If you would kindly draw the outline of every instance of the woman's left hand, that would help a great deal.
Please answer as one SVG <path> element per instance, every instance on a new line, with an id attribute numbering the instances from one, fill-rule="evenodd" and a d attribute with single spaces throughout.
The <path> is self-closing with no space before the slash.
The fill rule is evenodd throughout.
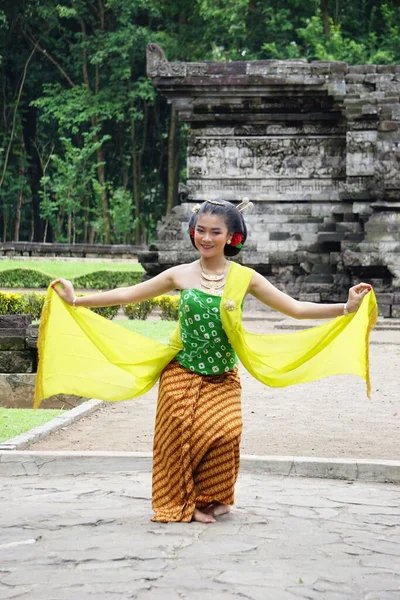
<path id="1" fill-rule="evenodd" d="M 371 291 L 372 287 L 370 284 L 363 283 L 359 283 L 349 289 L 348 299 L 346 303 L 347 309 L 350 314 L 357 311 L 360 305 L 363 298 Z"/>

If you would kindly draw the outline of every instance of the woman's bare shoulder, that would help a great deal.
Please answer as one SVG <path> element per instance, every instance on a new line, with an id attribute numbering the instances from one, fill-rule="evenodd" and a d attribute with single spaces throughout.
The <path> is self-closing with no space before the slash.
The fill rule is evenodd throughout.
<path id="1" fill-rule="evenodd" d="M 172 267 L 171 269 L 176 288 L 181 289 L 191 285 L 196 277 L 196 274 L 198 270 L 198 265 L 199 261 L 197 260 L 190 263 L 186 263 Z"/>

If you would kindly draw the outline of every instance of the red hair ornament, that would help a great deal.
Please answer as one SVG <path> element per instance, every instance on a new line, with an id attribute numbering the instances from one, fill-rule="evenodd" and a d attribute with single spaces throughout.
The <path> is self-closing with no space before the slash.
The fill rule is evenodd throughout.
<path id="1" fill-rule="evenodd" d="M 230 246 L 241 249 L 243 246 L 242 239 L 243 241 L 243 234 L 239 233 L 234 233 L 229 244 Z"/>

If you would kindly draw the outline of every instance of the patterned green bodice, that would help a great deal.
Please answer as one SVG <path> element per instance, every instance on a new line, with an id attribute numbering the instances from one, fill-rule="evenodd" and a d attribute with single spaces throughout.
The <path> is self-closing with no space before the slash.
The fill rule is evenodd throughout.
<path id="1" fill-rule="evenodd" d="M 237 357 L 223 329 L 220 317 L 220 307 L 221 297 L 209 294 L 194 288 L 182 290 L 180 299 L 179 316 L 183 349 L 177 354 L 176 359 L 181 365 L 190 370 L 205 375 L 219 375 L 233 369 L 237 363 Z"/>

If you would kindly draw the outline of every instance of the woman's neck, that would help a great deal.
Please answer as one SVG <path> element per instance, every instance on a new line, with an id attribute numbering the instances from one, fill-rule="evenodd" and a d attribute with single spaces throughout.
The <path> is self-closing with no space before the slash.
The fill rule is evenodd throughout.
<path id="1" fill-rule="evenodd" d="M 208 258 L 201 257 L 199 261 L 200 267 L 202 270 L 211 273 L 222 273 L 225 269 L 228 263 L 227 259 L 223 256 L 218 256 L 214 257 Z"/>

